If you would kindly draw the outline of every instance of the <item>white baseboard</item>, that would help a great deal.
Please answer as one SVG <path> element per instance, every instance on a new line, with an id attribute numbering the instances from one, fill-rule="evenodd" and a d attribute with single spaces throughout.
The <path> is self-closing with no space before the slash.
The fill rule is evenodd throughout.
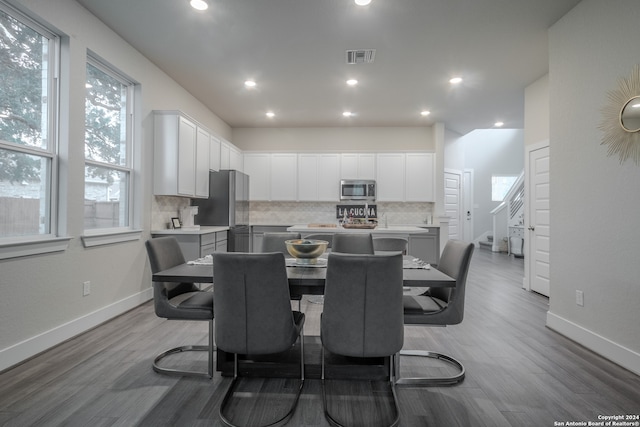
<path id="1" fill-rule="evenodd" d="M 548 311 L 546 325 L 551 329 L 580 344 L 598 354 L 640 376 L 640 354 L 634 351 L 612 341 L 568 320 L 549 312 Z"/>
<path id="2" fill-rule="evenodd" d="M 143 291 L 111 304 L 93 312 L 78 318 L 4 349 L 0 350 L 0 372 L 28 359 L 69 339 L 74 337 L 148 301 L 153 297 L 152 287 Z"/>

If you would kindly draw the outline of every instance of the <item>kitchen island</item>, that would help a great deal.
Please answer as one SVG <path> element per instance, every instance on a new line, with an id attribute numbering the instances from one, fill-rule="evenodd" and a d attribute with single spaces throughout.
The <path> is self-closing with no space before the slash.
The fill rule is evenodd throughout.
<path id="1" fill-rule="evenodd" d="M 307 235 L 316 234 L 353 233 L 371 233 L 373 238 L 380 237 L 398 237 L 408 239 L 408 253 L 427 262 L 432 265 L 437 266 L 440 256 L 440 228 L 436 225 L 426 225 L 422 227 L 405 225 L 397 225 L 385 227 L 378 226 L 373 229 L 360 229 L 346 228 L 332 224 L 309 224 L 305 225 L 295 225 L 287 228 L 287 231 L 295 232 L 299 232 L 304 239 Z"/>

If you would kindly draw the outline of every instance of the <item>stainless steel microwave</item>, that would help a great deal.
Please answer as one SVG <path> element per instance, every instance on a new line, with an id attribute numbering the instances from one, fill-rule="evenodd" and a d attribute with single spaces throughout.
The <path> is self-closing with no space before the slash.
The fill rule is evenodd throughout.
<path id="1" fill-rule="evenodd" d="M 346 180 L 341 180 L 340 185 L 340 200 L 352 200 L 375 201 L 376 197 L 376 182 L 373 180 L 361 180 L 350 179 Z"/>

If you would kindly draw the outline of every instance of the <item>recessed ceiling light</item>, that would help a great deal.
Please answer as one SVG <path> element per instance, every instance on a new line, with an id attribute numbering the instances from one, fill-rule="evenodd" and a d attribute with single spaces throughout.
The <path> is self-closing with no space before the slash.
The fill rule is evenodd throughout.
<path id="1" fill-rule="evenodd" d="M 421 116 L 424 116 L 425 117 L 431 114 L 430 111 L 426 110 L 420 112 Z"/>
<path id="2" fill-rule="evenodd" d="M 201 11 L 208 9 L 208 4 L 203 0 L 191 0 L 190 3 L 191 6 L 195 9 Z"/>
<path id="3" fill-rule="evenodd" d="M 353 116 L 353 113 L 349 111 L 346 111 L 341 114 L 345 117 L 349 117 Z"/>
<path id="4" fill-rule="evenodd" d="M 245 86 L 249 88 L 252 88 L 256 86 L 256 82 L 252 80 L 248 80 L 244 82 Z"/>
<path id="5" fill-rule="evenodd" d="M 371 3 L 371 0 L 355 0 L 355 4 L 361 6 L 365 6 Z"/>
<path id="6" fill-rule="evenodd" d="M 460 77 L 455 77 L 453 78 L 452 78 L 448 81 L 452 84 L 458 84 L 462 82 L 464 80 Z"/>
<path id="7" fill-rule="evenodd" d="M 275 117 L 275 113 L 271 111 L 268 111 L 266 114 L 267 117 L 271 118 Z"/>
<path id="8" fill-rule="evenodd" d="M 351 86 L 354 86 L 358 84 L 358 80 L 354 79 L 350 79 L 346 81 L 347 84 Z"/>
<path id="9" fill-rule="evenodd" d="M 504 126 L 504 122 L 499 121 L 494 124 L 495 127 L 500 127 Z"/>

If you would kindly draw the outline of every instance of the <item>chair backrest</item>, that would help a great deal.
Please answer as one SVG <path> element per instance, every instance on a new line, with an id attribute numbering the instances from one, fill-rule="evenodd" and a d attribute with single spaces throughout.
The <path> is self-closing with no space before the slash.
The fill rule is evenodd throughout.
<path id="1" fill-rule="evenodd" d="M 332 248 L 332 252 L 356 254 L 374 254 L 373 241 L 371 233 L 336 233 L 333 238 Z"/>
<path id="2" fill-rule="evenodd" d="M 263 238 L 261 252 L 263 253 L 274 252 L 278 252 L 283 253 L 286 257 L 290 256 L 287 250 L 285 242 L 287 240 L 301 239 L 300 233 L 290 232 L 271 232 L 269 233 L 265 232 Z"/>
<path id="3" fill-rule="evenodd" d="M 178 242 L 176 238 L 171 236 L 148 239 L 145 243 L 151 267 L 152 274 L 185 263 L 185 259 Z M 191 283 L 154 282 L 154 304 L 156 316 L 170 318 L 173 310 L 169 305 L 168 300 L 184 293 L 198 291 L 199 289 L 195 284 Z"/>
<path id="4" fill-rule="evenodd" d="M 401 254 L 368 255 L 343 254 L 333 252 L 329 254 L 325 290 L 323 313 L 321 319 L 321 335 L 323 346 L 333 353 L 355 357 L 384 357 L 393 355 L 403 347 L 403 263 Z"/>
<path id="5" fill-rule="evenodd" d="M 394 237 L 382 237 L 378 238 L 373 238 L 373 247 L 375 251 L 399 251 L 406 255 L 408 244 L 408 240 L 404 238 Z"/>
<path id="6" fill-rule="evenodd" d="M 327 244 L 327 249 L 333 248 L 332 247 L 333 238 L 334 234 L 327 233 L 327 234 L 318 233 L 316 234 L 312 234 L 305 236 L 305 239 L 314 240 L 323 240 L 329 242 L 328 246 Z"/>
<path id="7" fill-rule="evenodd" d="M 434 297 L 446 302 L 448 307 L 441 314 L 447 324 L 458 324 L 463 320 L 465 295 L 466 289 L 466 281 L 469 267 L 474 248 L 474 244 L 465 242 L 458 240 L 448 240 L 442 253 L 437 269 L 448 275 L 456 280 L 456 286 L 452 288 L 431 288 L 429 294 Z"/>
<path id="8" fill-rule="evenodd" d="M 213 253 L 215 330 L 216 346 L 224 351 L 241 354 L 267 354 L 281 352 L 289 348 L 297 337 L 290 301 L 290 296 L 284 255 L 280 253 L 221 253 Z"/>

